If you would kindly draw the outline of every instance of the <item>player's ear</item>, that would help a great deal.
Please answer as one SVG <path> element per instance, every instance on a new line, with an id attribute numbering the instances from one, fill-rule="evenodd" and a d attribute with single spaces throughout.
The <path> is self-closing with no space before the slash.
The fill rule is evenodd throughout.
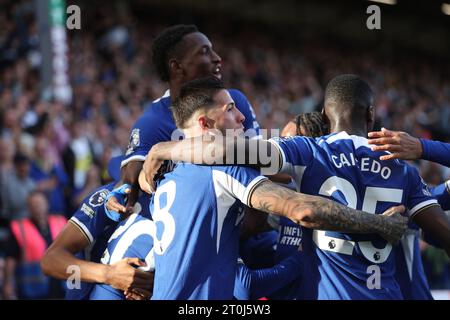
<path id="1" fill-rule="evenodd" d="M 324 106 L 321 111 L 322 117 L 324 122 L 328 127 L 330 124 L 330 122 L 328 116 L 326 114 Z"/>
<path id="2" fill-rule="evenodd" d="M 169 62 L 169 74 L 171 75 L 178 76 L 178 77 L 183 75 L 183 70 L 179 62 L 175 59 L 170 59 Z"/>
<path id="3" fill-rule="evenodd" d="M 206 115 L 200 115 L 198 118 L 198 123 L 201 129 L 203 130 L 207 130 L 211 128 L 210 125 L 210 124 Z"/>

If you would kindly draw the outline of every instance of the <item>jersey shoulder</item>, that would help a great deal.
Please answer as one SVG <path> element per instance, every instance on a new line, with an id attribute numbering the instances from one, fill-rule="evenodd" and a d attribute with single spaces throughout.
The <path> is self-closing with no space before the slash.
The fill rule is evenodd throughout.
<path id="1" fill-rule="evenodd" d="M 91 217 L 92 218 L 98 210 L 103 208 L 104 201 L 108 195 L 114 188 L 115 182 L 105 185 L 99 187 L 84 199 L 81 204 L 74 216 L 78 213 L 81 212 Z"/>

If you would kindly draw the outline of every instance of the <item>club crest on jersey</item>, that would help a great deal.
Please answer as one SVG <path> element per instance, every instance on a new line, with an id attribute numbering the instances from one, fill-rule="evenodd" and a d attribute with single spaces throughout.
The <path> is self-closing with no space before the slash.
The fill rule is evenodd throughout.
<path id="1" fill-rule="evenodd" d="M 126 155 L 128 155 L 132 153 L 135 149 L 137 147 L 140 145 L 140 129 L 136 129 L 138 128 L 132 130 L 129 143 L 127 148 Z"/>
<path id="2" fill-rule="evenodd" d="M 422 181 L 423 186 L 422 190 L 424 195 L 429 196 L 431 197 L 432 195 L 428 188 L 428 186 L 425 181 L 424 181 L 422 177 L 420 177 L 421 179 L 421 183 Z"/>
<path id="3" fill-rule="evenodd" d="M 103 204 L 106 198 L 110 191 L 107 189 L 103 189 L 94 193 L 89 199 L 89 204 L 93 207 L 97 207 Z"/>

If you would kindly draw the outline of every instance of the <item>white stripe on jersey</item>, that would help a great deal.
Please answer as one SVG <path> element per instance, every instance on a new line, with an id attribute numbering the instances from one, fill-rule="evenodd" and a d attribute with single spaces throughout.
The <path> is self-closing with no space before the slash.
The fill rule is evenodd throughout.
<path id="1" fill-rule="evenodd" d="M 217 237 L 216 250 L 219 251 L 220 239 L 224 221 L 228 213 L 231 206 L 235 203 L 236 199 L 240 200 L 244 205 L 249 205 L 251 190 L 260 182 L 268 179 L 263 176 L 258 176 L 248 184 L 247 188 L 236 179 L 222 171 L 212 170 L 212 178 L 216 197 L 217 211 Z"/>
<path id="2" fill-rule="evenodd" d="M 357 149 L 361 147 L 366 147 L 370 149 L 371 149 L 371 145 L 368 144 L 368 139 L 364 137 L 353 135 L 349 135 L 344 131 L 342 131 L 337 134 L 332 136 L 325 140 L 328 144 L 330 144 L 337 141 L 338 140 L 352 140 L 355 147 L 355 149 Z M 387 151 L 378 151 L 387 154 L 391 154 L 391 152 Z M 394 160 L 397 164 L 401 165 L 401 164 L 398 159 L 394 159 Z M 318 144 L 320 145 L 324 140 L 321 140 Z"/>
<path id="3" fill-rule="evenodd" d="M 357 149 L 364 146 L 364 147 L 371 148 L 371 147 L 368 143 L 367 139 L 363 137 L 354 135 L 348 135 L 346 131 L 342 131 L 326 139 L 326 142 L 329 144 L 336 142 L 338 140 L 352 140 L 355 147 L 355 149 Z"/>
<path id="4" fill-rule="evenodd" d="M 160 101 L 162 99 L 170 96 L 170 89 L 169 89 L 167 90 L 166 90 L 164 94 L 162 94 L 164 95 L 160 97 L 152 102 L 152 103 L 156 103 Z"/>
<path id="5" fill-rule="evenodd" d="M 408 270 L 409 278 L 412 282 L 412 271 L 414 256 L 414 250 L 415 234 L 411 234 L 406 233 L 402 238 L 401 240 L 401 244 L 403 249 L 404 256 L 406 265 Z"/>
<path id="6" fill-rule="evenodd" d="M 420 203 L 415 206 L 409 210 L 408 214 L 411 219 L 417 212 L 426 207 L 432 205 L 438 205 L 438 203 L 436 199 L 432 199 Z"/>
<path id="7" fill-rule="evenodd" d="M 90 245 L 93 241 L 93 237 L 88 228 L 79 220 L 75 217 L 73 217 L 75 216 L 71 217 L 69 221 L 70 221 L 79 227 L 85 234 L 88 238 Z"/>
<path id="8" fill-rule="evenodd" d="M 130 162 L 135 161 L 145 161 L 146 157 L 147 156 L 138 155 L 134 155 L 136 156 L 133 156 L 129 158 L 122 161 L 120 166 L 121 168 Z"/>

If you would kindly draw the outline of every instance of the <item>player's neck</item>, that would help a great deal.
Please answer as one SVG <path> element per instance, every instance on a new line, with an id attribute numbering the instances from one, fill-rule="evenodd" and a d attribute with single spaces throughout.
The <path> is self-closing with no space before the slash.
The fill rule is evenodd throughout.
<path id="1" fill-rule="evenodd" d="M 183 129 L 183 133 L 186 139 L 187 138 L 192 138 L 199 137 L 203 135 L 201 128 L 194 126 L 192 127 L 191 127 Z"/>
<path id="2" fill-rule="evenodd" d="M 342 122 L 331 123 L 330 126 L 330 131 L 331 133 L 335 133 L 344 131 L 348 133 L 350 135 L 355 135 L 365 137 L 367 137 L 367 128 L 366 126 L 362 127 L 353 125 L 344 121 L 340 121 Z"/>
<path id="3" fill-rule="evenodd" d="M 171 101 L 178 97 L 180 91 L 181 85 L 181 84 L 175 81 L 171 81 L 170 83 L 169 81 L 169 86 Z"/>

